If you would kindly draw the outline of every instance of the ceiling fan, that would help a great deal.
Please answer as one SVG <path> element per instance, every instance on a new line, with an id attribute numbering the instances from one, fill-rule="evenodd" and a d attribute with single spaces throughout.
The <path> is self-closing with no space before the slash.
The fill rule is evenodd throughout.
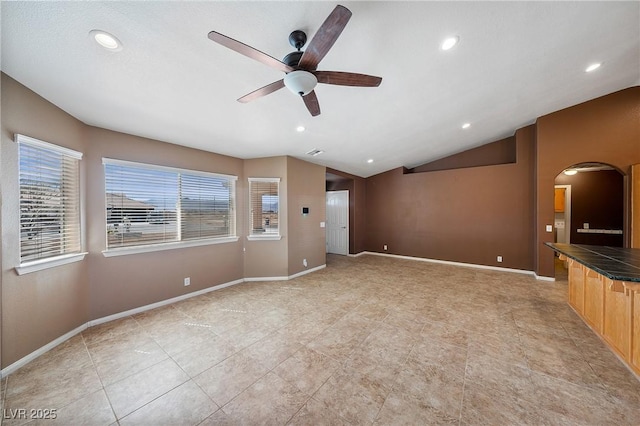
<path id="1" fill-rule="evenodd" d="M 274 92 L 286 86 L 294 93 L 300 95 L 312 116 L 320 115 L 320 108 L 314 88 L 319 83 L 348 86 L 371 87 L 376 87 L 380 85 L 382 78 L 369 75 L 346 72 L 332 71 L 318 71 L 317 66 L 334 44 L 353 14 L 345 7 L 338 4 L 321 26 L 305 50 L 301 51 L 307 40 L 307 36 L 303 31 L 297 30 L 292 32 L 289 37 L 290 44 L 298 50 L 289 54 L 281 61 L 270 56 L 254 48 L 217 32 L 211 31 L 208 35 L 209 39 L 243 55 L 286 73 L 284 78 L 256 90 L 238 99 L 243 104 Z"/>

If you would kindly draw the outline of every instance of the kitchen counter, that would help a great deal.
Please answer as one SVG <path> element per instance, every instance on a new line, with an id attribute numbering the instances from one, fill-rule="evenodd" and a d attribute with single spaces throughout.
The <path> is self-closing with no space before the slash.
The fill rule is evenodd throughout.
<path id="1" fill-rule="evenodd" d="M 568 269 L 568 303 L 591 329 L 602 338 L 612 351 L 618 355 L 640 379 L 640 250 L 602 246 L 544 243 L 558 253 L 561 260 L 566 260 Z"/>
<path id="2" fill-rule="evenodd" d="M 555 251 L 572 259 L 612 280 L 640 283 L 640 249 L 621 248 L 615 247 L 553 243 L 544 243 L 549 247 Z"/>

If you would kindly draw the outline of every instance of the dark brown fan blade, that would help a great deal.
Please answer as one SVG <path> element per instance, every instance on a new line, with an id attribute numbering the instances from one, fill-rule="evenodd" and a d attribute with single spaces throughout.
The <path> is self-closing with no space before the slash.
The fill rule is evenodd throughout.
<path id="1" fill-rule="evenodd" d="M 285 72 L 290 72 L 294 70 L 293 68 L 278 60 L 254 48 L 217 32 L 211 31 L 208 35 L 209 39 L 241 54 L 278 70 Z"/>
<path id="2" fill-rule="evenodd" d="M 238 102 L 247 103 L 261 97 L 265 96 L 278 90 L 285 87 L 283 79 L 277 81 L 256 90 L 238 99 Z"/>
<path id="3" fill-rule="evenodd" d="M 301 58 L 298 67 L 307 70 L 315 70 L 320 62 L 328 52 L 342 32 L 352 15 L 351 11 L 338 4 L 320 27 L 309 44 Z"/>
<path id="4" fill-rule="evenodd" d="M 312 116 L 316 116 L 320 115 L 320 108 L 318 100 L 315 91 L 311 91 L 311 92 L 304 96 L 302 96 L 304 102 L 307 108 L 311 114 Z"/>
<path id="5" fill-rule="evenodd" d="M 316 76 L 319 83 L 348 86 L 369 87 L 376 87 L 380 85 L 382 78 L 374 76 L 356 73 L 332 71 L 313 71 L 312 73 Z"/>

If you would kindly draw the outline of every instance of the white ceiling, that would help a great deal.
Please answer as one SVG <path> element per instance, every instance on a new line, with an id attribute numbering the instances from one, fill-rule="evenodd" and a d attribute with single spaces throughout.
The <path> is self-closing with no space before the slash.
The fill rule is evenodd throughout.
<path id="1" fill-rule="evenodd" d="M 327 2 L 1 2 L 2 19 L 1 70 L 87 124 L 242 158 L 289 155 L 364 177 L 402 166 L 411 167 L 512 135 L 516 129 L 534 122 L 537 117 L 602 95 L 640 84 L 640 2 L 343 2 L 354 13 L 349 24 L 317 69 L 365 73 L 384 77 L 379 88 L 361 88 L 321 85 L 315 88 L 323 114 L 312 118 L 299 98 L 284 89 L 245 105 L 235 99 L 282 77 L 282 73 L 210 41 L 206 35 L 213 29 L 280 59 L 293 50 L 287 41 L 291 30 L 302 29 L 311 37 L 337 3 Z M 111 32 L 123 42 L 124 49 L 116 54 L 99 47 L 88 35 L 93 28 Z M 459 34 L 461 42 L 447 53 L 438 49 L 442 39 Z M 602 67 L 593 73 L 584 73 L 587 64 L 602 61 Z M 315 158 L 304 154 L 315 148 L 326 151 Z M 298 124 L 307 127 L 304 133 L 295 132 Z M 462 131 L 464 121 L 473 125 Z"/>

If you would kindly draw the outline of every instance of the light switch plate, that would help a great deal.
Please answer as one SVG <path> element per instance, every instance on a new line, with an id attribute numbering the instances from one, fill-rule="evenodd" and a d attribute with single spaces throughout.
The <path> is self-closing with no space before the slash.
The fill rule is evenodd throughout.
<path id="1" fill-rule="evenodd" d="M 552 232 L 553 230 L 553 226 L 551 225 L 546 225 L 546 232 Z"/>

